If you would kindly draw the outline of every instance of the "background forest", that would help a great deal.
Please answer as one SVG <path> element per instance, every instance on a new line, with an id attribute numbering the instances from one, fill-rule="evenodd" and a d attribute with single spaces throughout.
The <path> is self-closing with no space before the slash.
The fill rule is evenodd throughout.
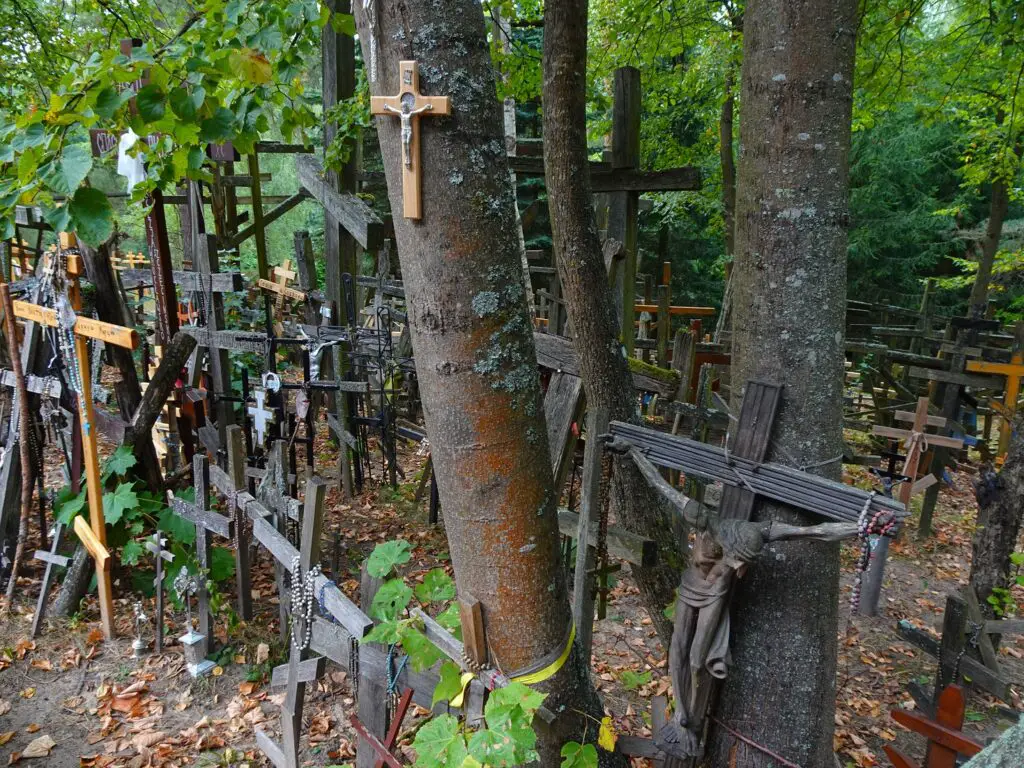
<path id="1" fill-rule="evenodd" d="M 963 310 L 973 278 L 978 248 L 990 220 L 993 181 L 1005 178 L 1010 191 L 1002 238 L 994 267 L 993 297 L 998 317 L 1009 321 L 1024 314 L 1024 290 L 1020 276 L 1024 254 L 1024 208 L 1021 204 L 1020 87 L 1024 64 L 1024 47 L 1017 38 L 1020 8 L 1013 2 L 863 0 L 861 5 L 852 152 L 848 295 L 912 307 L 919 302 L 925 278 L 937 277 L 939 306 Z M 693 164 L 703 172 L 701 192 L 647 195 L 652 202 L 641 211 L 641 272 L 653 272 L 660 261 L 671 260 L 674 303 L 719 306 L 730 247 L 726 224 L 730 183 L 723 183 L 723 162 L 735 155 L 738 138 L 738 89 L 743 21 L 743 3 L 694 0 L 597 0 L 590 5 L 589 143 L 596 159 L 610 133 L 611 73 L 626 65 L 640 69 L 643 87 L 642 167 L 654 170 Z M 178 0 L 12 0 L 0 9 L 0 33 L 7 42 L 0 52 L 0 114 L 10 118 L 46 106 L 67 68 L 124 35 L 163 42 L 192 5 Z M 503 87 L 517 102 L 519 136 L 540 136 L 542 6 L 540 2 L 484 2 L 491 15 L 511 21 L 509 40 L 493 39 L 494 62 L 506 73 Z M 272 261 L 290 252 L 290 231 L 308 228 L 317 244 L 323 230 L 322 213 L 303 206 L 267 233 Z M 298 49 L 294 87 L 315 113 L 319 100 L 318 49 Z M 294 166 L 287 158 L 270 157 L 263 170 L 273 175 L 263 194 L 286 194 L 296 186 Z M 343 139 L 370 124 L 364 82 L 360 96 L 339 108 Z M 128 237 L 123 248 L 143 250 L 141 207 L 115 203 L 119 225 Z M 108 192 L 122 191 L 110 158 L 91 182 Z M 542 180 L 521 183 L 520 207 L 545 194 Z M 365 132 L 364 167 L 372 173 L 379 163 L 372 132 Z M 532 247 L 550 246 L 543 215 L 528 237 Z M 242 267 L 255 268 L 251 241 L 241 252 Z M 319 144 L 319 121 L 310 121 L 304 136 Z M 277 0 L 282 12 L 301 12 L 301 4 Z M 169 224 L 173 239 L 179 225 L 172 215 Z M 270 125 L 272 135 L 288 125 Z"/>

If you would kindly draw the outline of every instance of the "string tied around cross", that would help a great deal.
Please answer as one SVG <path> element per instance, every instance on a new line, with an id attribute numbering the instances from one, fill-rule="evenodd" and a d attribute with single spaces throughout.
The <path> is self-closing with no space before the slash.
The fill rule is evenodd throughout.
<path id="1" fill-rule="evenodd" d="M 909 453 L 915 446 L 919 446 L 921 451 L 926 453 L 929 449 L 928 435 L 923 431 L 914 431 L 912 430 L 904 442 L 904 448 Z"/>
<path id="2" fill-rule="evenodd" d="M 403 655 L 398 663 L 397 669 L 395 665 L 395 652 L 398 646 L 393 642 L 388 648 L 386 663 L 387 687 L 386 691 L 390 715 L 393 716 L 397 707 L 399 695 L 398 690 L 398 680 L 408 661 L 409 655 Z"/>

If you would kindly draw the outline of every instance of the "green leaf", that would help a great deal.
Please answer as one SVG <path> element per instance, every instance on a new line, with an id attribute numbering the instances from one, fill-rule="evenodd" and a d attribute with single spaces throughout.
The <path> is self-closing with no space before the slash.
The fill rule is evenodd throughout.
<path id="1" fill-rule="evenodd" d="M 409 658 L 409 663 L 414 671 L 421 672 L 430 668 L 444 656 L 439 649 L 420 631 L 407 625 L 399 628 L 401 643 Z"/>
<path id="2" fill-rule="evenodd" d="M 71 219 L 69 205 L 60 205 L 51 209 L 44 209 L 43 215 L 46 222 L 52 227 L 55 232 L 65 232 L 69 230 Z"/>
<path id="3" fill-rule="evenodd" d="M 136 465 L 137 460 L 131 447 L 124 445 L 120 445 L 105 461 L 103 467 L 103 473 L 104 481 L 112 474 L 117 475 L 119 477 L 125 477 L 127 470 Z"/>
<path id="4" fill-rule="evenodd" d="M 518 707 L 525 713 L 532 716 L 542 704 L 546 696 L 522 683 L 512 681 L 509 685 L 495 690 L 489 698 L 485 710 L 485 715 L 489 723 L 492 718 L 503 720 Z"/>
<path id="5" fill-rule="evenodd" d="M 356 24 L 353 14 L 339 13 L 332 13 L 331 20 L 331 24 L 335 33 L 340 34 L 344 34 L 350 36 L 355 36 L 356 32 Z"/>
<path id="6" fill-rule="evenodd" d="M 597 768 L 598 764 L 598 756 L 596 748 L 591 744 L 582 745 L 576 742 L 569 742 L 564 744 L 561 751 L 562 761 L 560 768 Z"/>
<path id="7" fill-rule="evenodd" d="M 453 603 L 435 617 L 438 623 L 461 638 L 461 622 L 458 605 Z"/>
<path id="8" fill-rule="evenodd" d="M 122 565 L 137 565 L 141 556 L 144 551 L 143 545 L 135 540 L 129 540 L 122 549 L 121 558 Z"/>
<path id="9" fill-rule="evenodd" d="M 79 187 L 75 193 L 69 205 L 70 209 L 70 218 L 79 237 L 89 245 L 97 247 L 106 242 L 111 236 L 113 232 L 113 210 L 109 201 L 104 193 L 100 190 L 88 187 Z"/>
<path id="10" fill-rule="evenodd" d="M 147 123 L 156 122 L 163 118 L 166 112 L 167 95 L 158 85 L 150 84 L 140 89 L 136 95 L 135 101 L 139 116 Z"/>
<path id="11" fill-rule="evenodd" d="M 1019 567 L 1024 566 L 1024 553 L 1020 552 L 1015 552 L 1010 555 L 1010 562 L 1015 566 Z"/>
<path id="12" fill-rule="evenodd" d="M 516 765 L 516 745 L 509 734 L 487 728 L 477 732 L 471 737 L 468 746 L 470 755 L 485 765 L 497 768 Z"/>
<path id="13" fill-rule="evenodd" d="M 386 621 L 396 620 L 405 609 L 413 597 L 413 592 L 399 577 L 386 582 L 380 587 L 371 604 L 369 614 L 374 618 Z"/>
<path id="14" fill-rule="evenodd" d="M 79 143 L 66 145 L 59 156 L 40 168 L 40 174 L 45 182 L 55 194 L 68 196 L 74 193 L 87 176 L 93 165 L 93 159 L 88 145 Z"/>
<path id="15" fill-rule="evenodd" d="M 199 109 L 205 101 L 205 89 L 201 86 L 195 86 L 191 91 L 184 87 L 175 88 L 169 94 L 169 102 L 172 110 L 176 116 L 182 120 L 191 121 L 195 119 Z"/>
<path id="16" fill-rule="evenodd" d="M 158 525 L 159 530 L 166 533 L 170 541 L 174 542 L 186 547 L 194 543 L 196 536 L 194 524 L 178 516 L 170 508 L 166 508 L 159 514 Z"/>
<path id="17" fill-rule="evenodd" d="M 456 595 L 456 588 L 453 580 L 442 568 L 434 568 L 425 575 L 421 584 L 416 585 L 415 590 L 416 597 L 423 603 L 438 602 L 453 599 Z"/>
<path id="18" fill-rule="evenodd" d="M 232 550 L 225 547 L 215 546 L 211 548 L 211 553 L 209 571 L 209 578 L 216 583 L 226 582 L 234 576 L 235 570 L 235 559 Z"/>
<path id="19" fill-rule="evenodd" d="M 367 561 L 367 570 L 370 576 L 377 578 L 386 577 L 392 569 L 409 561 L 411 557 L 411 549 L 409 543 L 403 540 L 396 540 L 382 543 L 377 545 Z"/>
<path id="20" fill-rule="evenodd" d="M 650 682 L 652 678 L 652 674 L 649 670 L 639 674 L 631 669 L 624 669 L 619 673 L 618 677 L 623 686 L 627 690 L 632 691 Z"/>
<path id="21" fill-rule="evenodd" d="M 116 112 L 125 102 L 130 96 L 130 92 L 119 92 L 114 88 L 109 86 L 102 89 L 97 95 L 94 110 L 99 117 L 106 120 L 111 120 Z"/>
<path id="22" fill-rule="evenodd" d="M 440 667 L 439 680 L 437 685 L 434 689 L 432 700 L 432 707 L 441 701 L 449 701 L 460 693 L 462 689 L 461 680 L 461 669 L 453 662 L 447 661 Z"/>
<path id="23" fill-rule="evenodd" d="M 417 751 L 416 768 L 446 768 L 450 766 L 461 766 L 468 754 L 465 738 L 460 729 L 458 719 L 448 714 L 443 714 L 431 720 L 418 730 L 412 746 Z"/>
<path id="24" fill-rule="evenodd" d="M 360 639 L 360 644 L 373 643 L 379 643 L 389 645 L 397 643 L 400 639 L 399 628 L 399 623 L 396 621 L 385 621 L 375 625 L 369 634 Z"/>
<path id="25" fill-rule="evenodd" d="M 210 118 L 203 120 L 201 124 L 199 137 L 203 142 L 221 143 L 231 138 L 233 133 L 235 116 L 232 111 L 224 107 L 219 107 Z"/>
<path id="26" fill-rule="evenodd" d="M 137 497 L 130 483 L 120 483 L 113 492 L 104 493 L 103 497 L 104 517 L 107 523 L 113 525 L 119 523 L 125 512 L 134 509 L 137 505 Z"/>
<path id="27" fill-rule="evenodd" d="M 42 145 L 47 139 L 43 126 L 38 123 L 34 123 L 16 134 L 11 142 L 11 146 L 15 153 L 21 153 L 30 148 Z"/>
<path id="28" fill-rule="evenodd" d="M 66 526 L 70 526 L 75 516 L 80 513 L 85 506 L 86 502 L 86 491 L 84 488 L 77 494 L 72 494 L 69 486 L 65 486 L 58 495 L 54 502 L 54 511 L 58 521 Z"/>

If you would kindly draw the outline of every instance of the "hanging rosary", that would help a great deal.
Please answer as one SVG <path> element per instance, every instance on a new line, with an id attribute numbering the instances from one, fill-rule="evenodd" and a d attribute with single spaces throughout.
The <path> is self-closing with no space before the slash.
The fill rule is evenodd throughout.
<path id="1" fill-rule="evenodd" d="M 299 652 L 306 650 L 310 645 L 313 621 L 317 604 L 315 589 L 316 580 L 320 575 L 320 564 L 314 564 L 305 574 L 301 573 L 301 563 L 300 558 L 297 554 L 292 560 L 290 593 L 291 629 L 293 648 Z"/>
<path id="2" fill-rule="evenodd" d="M 850 604 L 852 613 L 858 613 L 864 574 L 868 569 L 873 549 L 870 536 L 893 536 L 897 526 L 896 518 L 888 511 L 879 508 L 874 514 L 870 514 L 870 506 L 877 492 L 871 491 L 864 505 L 858 521 L 858 536 L 861 542 L 861 551 L 855 569 L 855 577 Z"/>

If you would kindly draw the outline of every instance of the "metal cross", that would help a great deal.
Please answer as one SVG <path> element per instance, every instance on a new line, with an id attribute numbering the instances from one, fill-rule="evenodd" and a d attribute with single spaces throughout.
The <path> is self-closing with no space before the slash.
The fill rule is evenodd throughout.
<path id="1" fill-rule="evenodd" d="M 258 443 L 262 444 L 265 442 L 267 426 L 275 422 L 276 416 L 275 412 L 265 407 L 266 394 L 265 390 L 258 388 L 254 390 L 254 397 L 257 405 L 248 407 L 248 413 L 253 419 L 256 431 Z"/>
<path id="2" fill-rule="evenodd" d="M 167 540 L 158 533 L 154 533 L 144 544 L 145 549 L 155 557 L 155 564 L 156 572 L 154 583 L 156 594 L 155 639 L 155 653 L 162 653 L 163 649 L 163 565 L 164 561 L 172 563 L 175 555 L 164 548 Z"/>

